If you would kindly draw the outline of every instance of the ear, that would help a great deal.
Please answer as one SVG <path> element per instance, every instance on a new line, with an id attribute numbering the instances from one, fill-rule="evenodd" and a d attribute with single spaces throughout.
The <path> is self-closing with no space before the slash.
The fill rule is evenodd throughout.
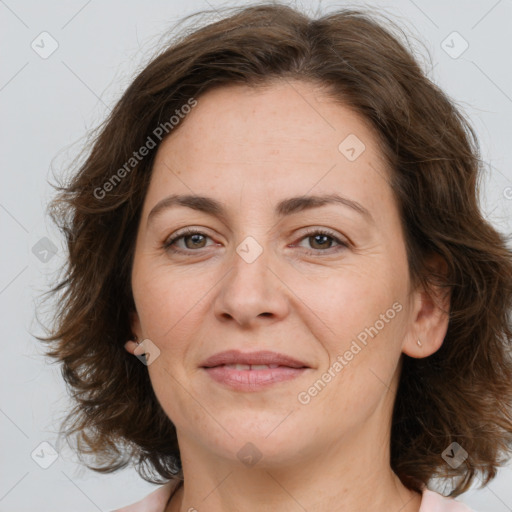
<path id="1" fill-rule="evenodd" d="M 436 285 L 431 287 L 430 293 L 421 287 L 413 292 L 413 305 L 412 320 L 402 346 L 402 352 L 413 358 L 422 358 L 427 357 L 434 353 L 441 347 L 448 329 L 451 293 L 447 288 Z M 436 253 L 429 257 L 427 265 L 435 275 L 447 275 L 447 264 L 443 257 Z M 421 346 L 417 343 L 419 338 Z"/>
<path id="2" fill-rule="evenodd" d="M 130 324 L 131 330 L 135 338 L 135 335 L 139 341 L 139 342 L 143 339 L 140 321 L 138 314 L 136 311 L 130 313 Z M 128 340 L 124 346 L 127 351 L 131 354 L 133 354 L 138 345 L 134 340 Z"/>

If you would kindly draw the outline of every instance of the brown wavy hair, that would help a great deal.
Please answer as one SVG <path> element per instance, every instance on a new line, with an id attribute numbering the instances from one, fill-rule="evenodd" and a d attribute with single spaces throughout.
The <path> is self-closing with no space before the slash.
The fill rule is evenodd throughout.
<path id="1" fill-rule="evenodd" d="M 48 212 L 65 237 L 69 254 L 59 282 L 45 294 L 58 299 L 52 328 L 40 340 L 49 345 L 46 355 L 59 362 L 74 405 L 60 427 L 68 443 L 75 434 L 78 458 L 94 471 L 111 472 L 133 463 L 142 478 L 156 484 L 183 477 L 175 428 L 155 397 L 146 367 L 124 349 L 124 343 L 131 338 L 130 315 L 135 309 L 130 282 L 136 232 L 158 144 L 104 194 L 106 182 L 141 148 L 158 128 L 193 98 L 212 88 L 235 83 L 257 87 L 278 80 L 296 79 L 323 86 L 332 99 L 355 111 L 374 128 L 392 173 L 390 181 L 402 218 L 411 282 L 428 290 L 440 285 L 451 293 L 448 331 L 441 348 L 429 357 L 418 359 L 402 354 L 403 364 L 392 417 L 391 467 L 407 487 L 420 491 L 434 477 L 452 483 L 451 497 L 466 491 L 480 472 L 483 486 L 496 476 L 497 468 L 510 458 L 512 447 L 512 255 L 505 236 L 492 227 L 479 210 L 478 189 L 483 166 L 476 133 L 454 102 L 431 81 L 415 59 L 406 32 L 385 15 L 354 8 L 338 10 L 315 19 L 291 7 L 274 3 L 232 8 L 222 20 L 179 32 L 134 79 L 85 149 L 88 154 L 50 203 Z M 442 460 L 442 452 L 455 441 L 469 453 L 464 463 L 455 469 Z M 428 265 L 428 255 L 438 254 L 446 261 L 446 273 L 436 275 Z M 201 11 L 182 20 L 197 22 L 197 15 L 211 15 L 213 11 Z M 92 455 L 94 463 L 86 462 L 84 455 Z"/>

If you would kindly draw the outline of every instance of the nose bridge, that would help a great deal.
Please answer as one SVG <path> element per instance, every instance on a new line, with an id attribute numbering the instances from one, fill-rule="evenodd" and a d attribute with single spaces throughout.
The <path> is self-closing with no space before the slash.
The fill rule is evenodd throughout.
<path id="1" fill-rule="evenodd" d="M 271 256 L 272 252 L 263 233 L 259 236 L 261 243 L 253 236 L 247 236 L 237 245 L 230 261 L 230 271 L 223 281 L 222 290 L 217 299 L 216 314 L 224 316 L 228 315 L 241 324 L 249 323 L 263 313 L 273 316 L 281 316 L 286 313 L 287 301 L 279 280 L 272 270 Z"/>
<path id="2" fill-rule="evenodd" d="M 259 299 L 269 291 L 270 285 L 268 281 L 269 265 L 269 256 L 270 250 L 262 235 L 258 237 L 262 243 L 261 243 L 253 236 L 247 236 L 236 246 L 231 263 L 232 269 L 229 281 L 231 285 L 237 288 L 237 292 L 245 292 L 249 297 L 249 294 L 255 297 L 260 295 Z"/>

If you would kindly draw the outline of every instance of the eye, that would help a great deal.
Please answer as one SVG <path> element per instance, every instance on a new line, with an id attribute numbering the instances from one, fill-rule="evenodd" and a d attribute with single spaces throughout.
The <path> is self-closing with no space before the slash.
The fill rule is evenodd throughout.
<path id="1" fill-rule="evenodd" d="M 349 247 L 349 243 L 339 239 L 334 233 L 327 230 L 320 229 L 316 229 L 307 233 L 300 239 L 308 241 L 310 245 L 315 250 L 307 250 L 306 252 L 310 254 L 317 254 L 320 252 L 326 252 L 330 249 L 333 249 L 332 244 L 334 241 L 339 246 L 334 248 L 335 252 Z"/>
<path id="2" fill-rule="evenodd" d="M 166 250 L 170 250 L 174 252 L 185 252 L 189 250 L 200 249 L 206 247 L 206 239 L 210 238 L 209 236 L 195 229 L 187 228 L 187 229 L 177 233 L 172 237 L 166 240 L 162 247 Z M 177 242 L 183 241 L 186 247 L 179 247 Z"/>
<path id="3" fill-rule="evenodd" d="M 174 252 L 187 252 L 205 248 L 207 239 L 211 239 L 209 236 L 202 232 L 192 228 L 186 228 L 166 240 L 162 247 L 166 250 Z M 310 245 L 315 250 L 306 250 L 306 253 L 318 255 L 321 252 L 326 252 L 332 248 L 335 252 L 349 247 L 349 243 L 341 240 L 331 231 L 320 229 L 314 229 L 305 234 L 300 240 L 305 240 L 309 241 Z M 332 247 L 333 241 L 339 247 Z M 184 242 L 184 247 L 179 245 L 179 242 Z"/>

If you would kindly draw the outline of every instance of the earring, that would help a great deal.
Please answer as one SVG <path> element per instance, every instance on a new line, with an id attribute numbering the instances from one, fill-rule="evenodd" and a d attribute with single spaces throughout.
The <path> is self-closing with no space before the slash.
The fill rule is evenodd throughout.
<path id="1" fill-rule="evenodd" d="M 422 344 L 419 338 L 417 340 L 418 347 L 419 345 L 421 348 Z"/>

